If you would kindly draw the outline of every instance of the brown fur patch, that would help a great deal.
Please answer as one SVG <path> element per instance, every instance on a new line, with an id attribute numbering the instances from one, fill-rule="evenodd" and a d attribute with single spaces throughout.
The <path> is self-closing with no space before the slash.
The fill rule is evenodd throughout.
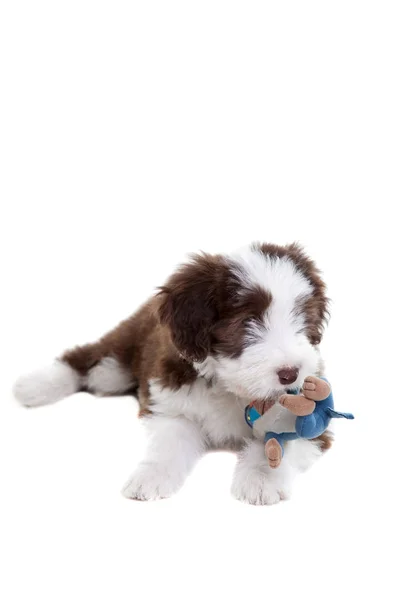
<path id="1" fill-rule="evenodd" d="M 205 254 L 192 257 L 191 263 L 182 266 L 167 282 L 160 290 L 160 304 L 159 313 L 161 323 L 167 325 L 170 329 L 173 341 L 179 352 L 191 360 L 203 361 L 211 351 L 211 329 L 219 317 L 219 292 L 221 285 L 221 280 L 228 276 L 228 266 L 222 257 Z"/>
<path id="2" fill-rule="evenodd" d="M 226 304 L 223 311 L 223 315 L 212 329 L 212 352 L 222 354 L 236 359 L 241 353 L 246 345 L 246 341 L 250 336 L 250 325 L 252 321 L 262 322 L 262 317 L 270 304 L 272 299 L 271 294 L 255 285 L 253 288 L 244 291 L 239 289 L 235 292 L 234 301 Z"/>
<path id="3" fill-rule="evenodd" d="M 333 434 L 329 431 L 326 431 L 317 438 L 315 438 L 315 441 L 317 441 L 320 448 L 322 452 L 324 452 L 331 448 L 332 444 L 333 444 L 334 438 Z"/>
<path id="4" fill-rule="evenodd" d="M 115 329 L 101 338 L 98 342 L 75 348 L 64 353 L 61 359 L 77 370 L 82 375 L 87 375 L 90 369 L 100 362 L 104 357 L 113 357 L 132 374 L 132 386 L 126 393 L 132 394 L 137 388 L 140 407 L 140 415 L 144 414 L 149 403 L 148 380 L 153 379 L 159 379 L 161 384 L 176 389 L 184 384 L 193 382 L 197 375 L 192 365 L 180 356 L 171 340 L 169 329 L 159 323 L 157 312 L 159 303 L 157 298 L 153 298 L 135 314 L 124 321 Z"/>

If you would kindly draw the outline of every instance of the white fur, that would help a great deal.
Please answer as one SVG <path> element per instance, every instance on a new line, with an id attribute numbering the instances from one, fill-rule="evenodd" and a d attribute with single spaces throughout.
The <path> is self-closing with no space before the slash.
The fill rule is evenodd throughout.
<path id="1" fill-rule="evenodd" d="M 296 440 L 288 443 L 280 466 L 276 469 L 271 469 L 268 465 L 266 460 L 263 441 L 253 440 L 246 447 L 239 458 L 232 485 L 232 494 L 239 500 L 258 505 L 273 504 L 290 497 L 293 480 L 298 472 L 311 466 L 316 459 L 320 456 L 321 452 L 316 443 L 303 440 Z"/>
<path id="2" fill-rule="evenodd" d="M 120 364 L 117 360 L 111 357 L 105 357 L 97 365 L 90 370 L 87 379 L 87 386 L 89 390 L 99 394 L 107 395 L 121 393 L 130 388 L 133 382 L 129 374 Z"/>
<path id="3" fill-rule="evenodd" d="M 212 381 L 216 374 L 218 364 L 218 360 L 212 356 L 208 356 L 205 360 L 201 362 L 195 361 L 193 364 L 194 368 L 198 371 L 198 373 L 208 381 Z"/>
<path id="4" fill-rule="evenodd" d="M 80 386 L 80 376 L 68 365 L 60 361 L 56 361 L 53 365 L 35 371 L 18 379 L 14 387 L 14 394 L 18 401 L 25 406 L 32 407 L 53 403 L 76 392 Z"/>
<path id="5" fill-rule="evenodd" d="M 205 379 L 200 378 L 193 385 L 185 385 L 176 391 L 161 386 L 155 381 L 150 382 L 151 405 L 153 414 L 173 417 L 183 415 L 191 421 L 197 424 L 199 429 L 202 433 L 204 439 L 209 446 L 220 447 L 236 440 L 241 440 L 252 433 L 245 421 L 244 416 L 245 403 L 232 394 L 227 392 L 216 384 L 210 386 Z"/>
<path id="6" fill-rule="evenodd" d="M 287 460 L 283 459 L 279 468 L 274 470 L 269 467 L 265 456 L 264 445 L 261 441 L 255 440 L 251 440 L 246 447 L 240 456 L 235 471 L 232 486 L 232 494 L 239 500 L 258 505 L 273 504 L 277 503 L 281 500 L 286 499 L 290 496 L 291 485 L 296 471 L 290 465 Z"/>
<path id="7" fill-rule="evenodd" d="M 294 264 L 289 257 L 285 256 L 281 258 L 267 256 L 258 249 L 247 245 L 245 248 L 232 255 L 231 259 L 236 268 L 237 273 L 244 284 L 250 287 L 255 284 L 271 293 L 273 297 L 279 298 L 280 304 L 280 309 L 284 311 L 286 306 L 291 308 L 291 300 L 295 297 L 309 295 L 312 291 L 312 287 L 309 281 L 299 272 Z"/>
<path id="8" fill-rule="evenodd" d="M 274 332 L 265 330 L 264 338 L 247 346 L 238 358 L 220 357 L 217 362 L 216 373 L 227 389 L 238 394 L 244 394 L 250 399 L 269 397 L 275 393 L 283 393 L 287 386 L 281 384 L 276 371 L 285 366 L 292 366 L 300 369 L 296 381 L 290 386 L 293 388 L 300 387 L 306 376 L 317 373 L 319 366 L 319 351 L 310 344 L 304 335 L 293 336 L 291 343 L 284 345 L 285 341 L 282 336 L 282 345 L 277 341 Z"/>
<path id="9" fill-rule="evenodd" d="M 304 439 L 299 439 L 286 443 L 284 458 L 299 472 L 302 472 L 307 470 L 321 457 L 322 453 L 319 442 L 315 440 L 315 442 Z"/>
<path id="10" fill-rule="evenodd" d="M 197 426 L 189 420 L 183 417 L 157 417 L 148 419 L 147 427 L 150 434 L 150 442 L 145 459 L 141 462 L 132 476 L 123 489 L 123 493 L 126 497 L 141 500 L 152 500 L 169 497 L 180 489 L 192 468 L 205 449 L 205 442 Z"/>

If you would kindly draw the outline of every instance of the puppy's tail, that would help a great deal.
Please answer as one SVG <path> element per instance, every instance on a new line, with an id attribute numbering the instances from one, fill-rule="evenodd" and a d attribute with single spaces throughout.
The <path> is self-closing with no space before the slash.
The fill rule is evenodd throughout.
<path id="1" fill-rule="evenodd" d="M 138 385 L 133 372 L 132 366 L 138 350 L 136 341 L 142 332 L 138 331 L 139 315 L 135 315 L 129 319 L 123 322 L 114 330 L 106 335 L 97 342 L 72 349 L 67 351 L 51 365 L 23 376 L 16 381 L 13 391 L 16 398 L 23 406 L 34 407 L 56 402 L 79 391 L 88 391 L 99 396 L 110 395 L 134 394 Z"/>

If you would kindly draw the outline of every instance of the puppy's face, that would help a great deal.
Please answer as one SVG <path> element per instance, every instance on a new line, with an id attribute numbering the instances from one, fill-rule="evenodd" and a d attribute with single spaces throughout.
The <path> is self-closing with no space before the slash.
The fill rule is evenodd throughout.
<path id="1" fill-rule="evenodd" d="M 204 375 L 217 378 L 230 391 L 247 399 L 264 398 L 284 390 L 300 386 L 305 377 L 316 372 L 319 365 L 319 346 L 327 313 L 327 301 L 324 285 L 314 264 L 296 244 L 284 247 L 255 244 L 234 255 L 228 256 L 198 255 L 174 274 L 161 291 L 160 320 L 170 327 L 172 339 L 179 352 Z"/>

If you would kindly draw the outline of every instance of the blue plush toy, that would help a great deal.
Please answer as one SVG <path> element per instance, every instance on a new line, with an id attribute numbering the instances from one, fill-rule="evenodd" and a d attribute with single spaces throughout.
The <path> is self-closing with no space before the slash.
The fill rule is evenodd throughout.
<path id="1" fill-rule="evenodd" d="M 299 438 L 312 439 L 319 437 L 327 428 L 332 418 L 338 418 L 355 419 L 351 413 L 343 413 L 335 411 L 331 387 L 325 378 L 307 377 L 301 390 L 292 390 L 282 396 L 279 400 L 280 404 L 297 416 L 295 423 L 295 432 L 276 433 L 271 431 L 266 432 L 264 439 L 266 443 L 265 450 L 270 467 L 275 468 L 279 466 L 284 452 L 283 443 L 287 441 Z M 255 402 L 248 405 L 245 409 L 245 418 L 248 425 L 252 428 L 254 422 L 262 416 L 275 402 L 269 401 Z"/>

